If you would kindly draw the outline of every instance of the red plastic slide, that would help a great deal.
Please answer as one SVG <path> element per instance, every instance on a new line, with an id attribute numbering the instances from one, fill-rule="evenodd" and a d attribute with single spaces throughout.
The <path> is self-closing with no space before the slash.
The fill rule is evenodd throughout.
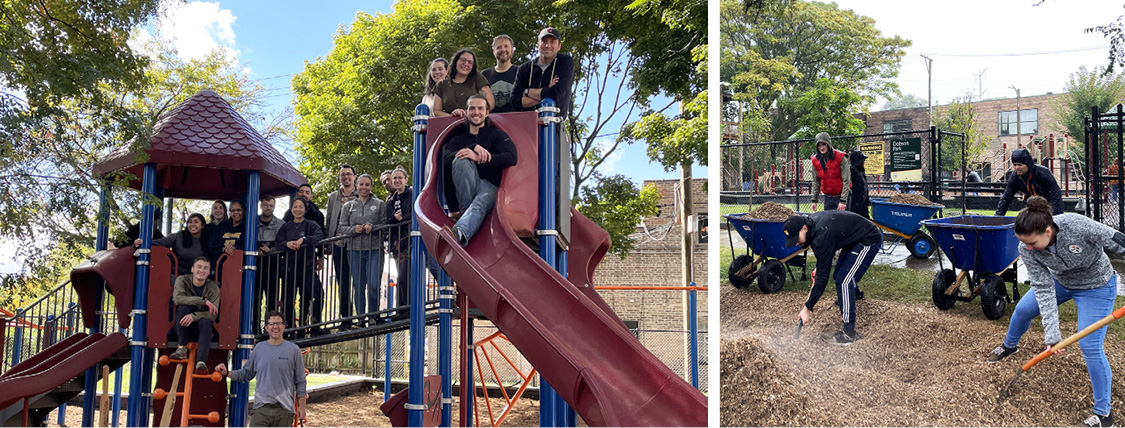
<path id="1" fill-rule="evenodd" d="M 44 350 L 0 376 L 0 410 L 18 404 L 19 400 L 31 397 L 50 391 L 78 376 L 97 363 L 116 354 L 128 346 L 128 339 L 121 333 L 87 335 L 82 332 Z"/>
<path id="2" fill-rule="evenodd" d="M 537 126 L 534 113 L 490 115 L 494 125 L 508 132 L 519 150 L 518 164 L 505 171 L 494 209 L 467 247 L 462 248 L 446 228 L 454 223 L 439 206 L 437 181 L 442 143 L 462 125 L 443 118 L 429 121 L 427 184 L 418 197 L 416 213 L 426 246 L 458 285 L 572 407 L 592 426 L 707 426 L 707 399 L 642 346 L 593 289 L 592 274 L 609 245 L 606 233 L 576 211 L 572 211 L 572 232 L 568 266 L 573 283 L 546 264 L 537 253 L 519 240 L 535 227 L 538 198 Z"/>

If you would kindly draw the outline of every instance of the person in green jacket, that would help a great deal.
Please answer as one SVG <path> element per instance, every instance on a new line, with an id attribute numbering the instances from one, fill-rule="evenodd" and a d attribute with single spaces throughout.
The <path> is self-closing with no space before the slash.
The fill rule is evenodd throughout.
<path id="1" fill-rule="evenodd" d="M 220 300 L 220 291 L 217 283 L 209 277 L 212 262 L 205 256 L 200 256 L 193 261 L 191 273 L 177 277 L 174 284 L 173 301 L 176 307 L 176 329 L 178 347 L 169 358 L 174 359 L 185 359 L 189 355 L 185 346 L 188 341 L 189 328 L 194 324 L 198 330 L 198 346 L 195 367 L 196 371 L 208 371 L 206 362 L 210 348 L 214 323 L 217 319 Z"/>

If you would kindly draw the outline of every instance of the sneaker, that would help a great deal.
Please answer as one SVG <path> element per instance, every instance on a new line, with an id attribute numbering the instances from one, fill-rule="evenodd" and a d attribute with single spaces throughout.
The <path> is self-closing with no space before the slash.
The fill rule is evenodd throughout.
<path id="1" fill-rule="evenodd" d="M 468 240 L 460 229 L 456 227 L 451 228 L 454 235 L 462 247 L 466 246 L 468 244 Z"/>
<path id="2" fill-rule="evenodd" d="M 1002 345 L 1000 345 L 991 351 L 986 361 L 989 363 L 995 363 L 1012 354 L 1018 352 L 1018 346 L 1012 348 L 1008 348 Z"/>
<path id="3" fill-rule="evenodd" d="M 1113 419 L 1111 415 L 1102 416 L 1095 414 L 1087 418 L 1084 422 L 1085 426 L 1094 427 L 1113 427 L 1114 423 Z"/>
<path id="4" fill-rule="evenodd" d="M 202 361 L 198 361 L 195 366 L 195 371 L 198 372 L 209 372 L 209 370 L 206 362 Z"/>
<path id="5" fill-rule="evenodd" d="M 172 360 L 185 360 L 188 356 L 188 350 L 184 347 L 180 346 L 168 357 Z"/>
<path id="6" fill-rule="evenodd" d="M 863 291 L 857 290 L 856 296 L 856 300 L 863 300 L 865 296 Z"/>
<path id="7" fill-rule="evenodd" d="M 849 334 L 842 330 L 841 331 L 837 331 L 834 335 L 835 344 L 845 346 L 849 345 L 856 341 L 858 337 L 856 333 Z"/>

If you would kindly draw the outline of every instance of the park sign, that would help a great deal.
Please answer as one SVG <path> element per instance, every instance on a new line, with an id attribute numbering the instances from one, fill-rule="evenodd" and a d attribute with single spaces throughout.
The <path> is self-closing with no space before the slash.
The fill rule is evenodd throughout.
<path id="1" fill-rule="evenodd" d="M 889 142 L 891 181 L 921 181 L 921 138 L 890 139 Z"/>
<path id="2" fill-rule="evenodd" d="M 885 141 L 877 141 L 875 142 L 859 143 L 857 149 L 867 156 L 864 163 L 865 172 L 870 175 L 879 175 L 884 173 L 884 168 L 885 162 L 884 158 L 885 148 Z"/>

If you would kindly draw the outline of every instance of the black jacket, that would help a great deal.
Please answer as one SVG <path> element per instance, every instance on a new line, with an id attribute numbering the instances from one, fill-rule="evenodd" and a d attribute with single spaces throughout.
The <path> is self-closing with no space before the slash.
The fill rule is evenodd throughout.
<path id="1" fill-rule="evenodd" d="M 524 108 L 522 102 L 523 93 L 525 89 L 534 88 L 544 88 L 541 94 L 541 99 L 552 98 L 560 110 L 557 116 L 566 117 L 569 113 L 572 95 L 572 86 L 574 79 L 574 60 L 570 55 L 559 53 L 551 65 L 544 69 L 537 66 L 538 56 L 519 66 L 517 70 L 515 83 L 512 92 L 511 106 L 513 111 L 530 111 L 536 109 L 532 107 Z M 554 85 L 549 84 L 556 75 L 560 80 Z"/>
<path id="2" fill-rule="evenodd" d="M 411 186 L 406 186 L 402 193 L 393 193 L 389 195 L 386 200 L 386 224 L 391 225 L 411 220 L 412 213 L 413 191 Z M 389 230 L 390 236 L 390 247 L 393 253 L 398 254 L 408 247 L 410 224 L 408 223 L 398 227 L 393 227 Z M 401 220 L 394 218 L 395 213 L 401 210 Z"/>
<path id="3" fill-rule="evenodd" d="M 1023 163 L 1029 167 L 1028 174 L 1024 176 L 1012 173 L 994 215 L 1005 216 L 1015 193 L 1022 193 L 1024 200 L 1032 196 L 1042 196 L 1051 204 L 1054 216 L 1063 213 L 1062 193 L 1052 173 L 1046 168 L 1035 164 L 1026 149 L 1018 149 L 1012 152 L 1012 161 L 1019 163 Z"/>
<path id="4" fill-rule="evenodd" d="M 851 211 L 828 210 L 819 212 L 809 215 L 805 222 L 809 229 L 806 238 L 806 246 L 811 245 L 817 261 L 815 281 L 809 294 L 805 306 L 811 311 L 821 296 L 831 276 L 831 268 L 834 256 L 837 251 L 850 248 L 857 244 L 868 246 L 875 245 L 881 245 L 882 234 L 872 222 Z"/>
<path id="5" fill-rule="evenodd" d="M 870 201 L 866 178 L 864 162 L 867 157 L 862 151 L 854 151 L 849 155 L 851 176 L 851 190 L 850 195 L 847 201 L 847 210 L 859 214 L 865 218 L 870 219 L 869 213 Z"/>
<path id="6" fill-rule="evenodd" d="M 447 206 L 451 212 L 462 210 L 457 200 L 452 173 L 452 163 L 457 152 L 464 148 L 473 148 L 478 145 L 482 146 L 491 153 L 491 161 L 477 165 L 477 170 L 480 177 L 499 187 L 504 169 L 517 163 L 517 149 L 508 134 L 500 129 L 487 125 L 480 129 L 477 135 L 466 132 L 456 136 L 443 146 L 443 165 L 444 191 Z"/>

